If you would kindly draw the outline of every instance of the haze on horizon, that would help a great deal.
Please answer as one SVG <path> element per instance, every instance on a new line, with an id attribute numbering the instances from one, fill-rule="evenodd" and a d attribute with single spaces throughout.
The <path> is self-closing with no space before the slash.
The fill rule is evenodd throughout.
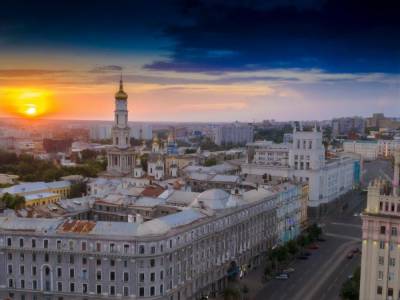
<path id="1" fill-rule="evenodd" d="M 186 1 L 126 1 L 122 0 L 94 2 L 88 1 L 21 1 L 4 0 L 0 14 L 0 116 L 37 115 L 44 118 L 67 119 L 111 120 L 119 75 L 123 73 L 125 89 L 129 96 L 130 121 L 260 121 L 264 119 L 288 120 L 329 119 L 333 117 L 358 115 L 367 116 L 375 112 L 382 112 L 390 116 L 400 115 L 400 21 L 398 17 L 399 3 L 391 0 L 358 2 L 339 0 L 315 1 L 311 0 L 297 1 L 239 1 L 208 0 Z"/>

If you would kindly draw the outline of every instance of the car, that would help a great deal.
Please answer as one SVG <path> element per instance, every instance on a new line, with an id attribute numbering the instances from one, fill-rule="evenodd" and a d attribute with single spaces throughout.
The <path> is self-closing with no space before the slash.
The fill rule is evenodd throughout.
<path id="1" fill-rule="evenodd" d="M 301 255 L 297 256 L 297 259 L 303 260 L 307 260 L 308 258 L 309 257 L 304 255 Z"/>
<path id="2" fill-rule="evenodd" d="M 315 250 L 319 249 L 319 246 L 315 244 L 313 244 L 309 246 L 308 249 Z"/>
<path id="3" fill-rule="evenodd" d="M 324 242 L 327 240 L 323 238 L 318 238 L 317 241 L 320 242 Z"/>
<path id="4" fill-rule="evenodd" d="M 310 252 L 304 252 L 303 255 L 306 256 L 310 256 L 313 254 Z"/>
<path id="5" fill-rule="evenodd" d="M 353 214 L 354 217 L 357 217 L 361 214 L 356 213 Z"/>
<path id="6" fill-rule="evenodd" d="M 356 254 L 360 253 L 360 249 L 357 247 L 353 249 L 352 248 L 352 253 L 355 254 Z"/>
<path id="7" fill-rule="evenodd" d="M 351 251 L 347 254 L 346 258 L 348 259 L 352 259 L 354 255 L 352 251 Z"/>
<path id="8" fill-rule="evenodd" d="M 282 271 L 284 273 L 291 273 L 295 271 L 295 269 L 290 267 L 291 268 L 288 268 Z"/>
<path id="9" fill-rule="evenodd" d="M 353 275 L 351 274 L 350 275 L 349 274 L 347 278 L 349 279 L 352 279 L 353 277 Z"/>
<path id="10" fill-rule="evenodd" d="M 289 278 L 288 274 L 284 273 L 282 273 L 280 274 L 276 276 L 275 275 L 275 279 L 283 280 L 287 280 Z"/>

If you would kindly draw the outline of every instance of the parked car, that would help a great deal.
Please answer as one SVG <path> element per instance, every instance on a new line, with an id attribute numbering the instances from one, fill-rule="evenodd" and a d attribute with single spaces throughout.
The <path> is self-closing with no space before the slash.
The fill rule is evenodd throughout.
<path id="1" fill-rule="evenodd" d="M 295 271 L 295 269 L 293 268 L 288 268 L 282 271 L 284 273 L 291 273 Z"/>
<path id="2" fill-rule="evenodd" d="M 327 240 L 323 238 L 318 238 L 317 241 L 320 242 L 324 242 Z"/>
<path id="3" fill-rule="evenodd" d="M 310 252 L 304 252 L 303 255 L 306 256 L 310 256 L 313 254 Z"/>
<path id="4" fill-rule="evenodd" d="M 319 246 L 315 244 L 311 244 L 308 248 L 308 249 L 315 250 L 319 249 Z"/>
<path id="5" fill-rule="evenodd" d="M 274 278 L 282 280 L 287 280 L 289 278 L 288 274 L 284 273 L 282 273 L 278 275 Z"/>
<path id="6" fill-rule="evenodd" d="M 358 248 L 354 248 L 352 251 L 353 254 L 357 254 L 360 253 L 360 249 Z"/>
<path id="7" fill-rule="evenodd" d="M 354 255 L 352 251 L 351 251 L 347 254 L 346 258 L 347 256 L 347 259 L 352 259 Z"/>

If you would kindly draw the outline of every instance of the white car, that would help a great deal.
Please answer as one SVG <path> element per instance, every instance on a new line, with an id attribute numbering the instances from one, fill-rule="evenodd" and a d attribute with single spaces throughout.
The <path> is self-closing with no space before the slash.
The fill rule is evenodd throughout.
<path id="1" fill-rule="evenodd" d="M 289 278 L 288 274 L 284 273 L 278 275 L 274 278 L 276 279 L 283 280 L 287 280 Z"/>

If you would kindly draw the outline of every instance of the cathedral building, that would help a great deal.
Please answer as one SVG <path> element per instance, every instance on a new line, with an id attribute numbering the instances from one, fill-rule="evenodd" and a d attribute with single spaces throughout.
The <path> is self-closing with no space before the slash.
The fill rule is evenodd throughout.
<path id="1" fill-rule="evenodd" d="M 119 90 L 115 95 L 115 99 L 114 124 L 112 130 L 112 137 L 113 147 L 108 150 L 107 156 L 108 160 L 107 171 L 108 175 L 120 176 L 132 174 L 135 163 L 135 154 L 134 150 L 130 145 L 130 129 L 128 125 L 128 114 L 127 103 L 128 95 L 123 89 L 123 82 L 121 77 Z"/>

